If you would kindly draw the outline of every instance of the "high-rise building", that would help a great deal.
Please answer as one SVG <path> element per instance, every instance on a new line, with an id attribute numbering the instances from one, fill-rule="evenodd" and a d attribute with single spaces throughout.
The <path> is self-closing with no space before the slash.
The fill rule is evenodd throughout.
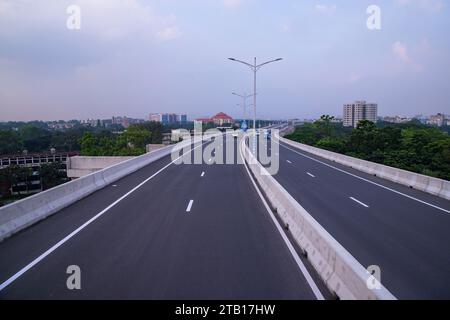
<path id="1" fill-rule="evenodd" d="M 148 116 L 150 121 L 160 122 L 163 124 L 185 124 L 187 121 L 187 115 L 185 114 L 164 113 L 163 113 L 152 113 Z"/>
<path id="2" fill-rule="evenodd" d="M 187 122 L 187 115 L 183 114 L 177 114 L 177 115 L 176 119 L 178 123 L 182 124 L 186 124 Z"/>
<path id="3" fill-rule="evenodd" d="M 356 101 L 351 104 L 345 104 L 343 108 L 343 125 L 348 127 L 351 126 L 356 127 L 359 122 L 363 120 L 368 120 L 373 122 L 377 122 L 377 104 L 373 103 L 368 103 L 365 101 Z"/>

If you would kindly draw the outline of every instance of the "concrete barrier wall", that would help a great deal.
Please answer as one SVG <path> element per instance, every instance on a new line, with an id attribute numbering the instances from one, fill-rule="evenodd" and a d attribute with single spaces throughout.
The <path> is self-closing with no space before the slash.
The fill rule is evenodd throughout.
<path id="1" fill-rule="evenodd" d="M 102 169 L 114 165 L 123 161 L 129 160 L 135 158 L 134 156 L 73 156 L 75 157 L 70 157 L 66 167 L 69 169 Z"/>
<path id="2" fill-rule="evenodd" d="M 164 147 L 167 145 L 164 144 L 147 144 L 146 147 L 146 153 L 151 152 Z"/>
<path id="3" fill-rule="evenodd" d="M 369 174 L 373 175 L 419 190 L 450 200 L 450 182 L 445 180 L 432 177 L 404 170 L 376 163 L 344 155 L 304 144 L 287 139 L 281 136 L 277 137 L 280 141 L 298 149 L 302 150 L 325 159 L 333 161 Z M 282 135 L 286 133 L 281 132 Z"/>
<path id="4" fill-rule="evenodd" d="M 136 171 L 157 160 L 170 154 L 173 146 L 168 146 L 149 153 L 124 161 L 101 170 L 29 197 L 0 208 L 0 241 L 50 215 L 60 210 L 115 181 L 131 173 Z"/>
<path id="5" fill-rule="evenodd" d="M 129 160 L 136 157 L 128 156 L 75 156 L 69 158 L 67 162 L 67 176 L 70 178 L 78 178 L 111 166 L 119 163 L 125 161 Z"/>
<path id="6" fill-rule="evenodd" d="M 254 157 L 243 139 L 240 146 L 241 153 L 261 188 L 283 222 L 289 229 L 298 246 L 306 252 L 309 260 L 331 291 L 335 293 L 340 299 L 385 299 L 392 300 L 396 298 L 381 284 L 379 289 L 369 289 L 367 285 L 372 279 L 368 272 L 354 257 L 331 236 L 297 201 L 280 185 Z"/>

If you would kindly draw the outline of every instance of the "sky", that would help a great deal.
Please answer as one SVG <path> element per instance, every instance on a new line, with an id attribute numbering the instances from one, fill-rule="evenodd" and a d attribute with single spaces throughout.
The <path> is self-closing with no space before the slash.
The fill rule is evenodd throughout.
<path id="1" fill-rule="evenodd" d="M 231 92 L 252 94 L 253 88 L 253 75 L 249 67 L 226 59 L 232 57 L 250 62 L 255 57 L 261 62 L 281 57 L 282 61 L 266 65 L 257 72 L 257 117 L 269 119 L 292 118 L 318 118 L 322 113 L 342 117 L 342 105 L 358 99 L 378 103 L 379 115 L 397 115 L 412 116 L 420 114 L 450 113 L 450 3 L 444 0 L 357 0 L 352 1 L 248 0 L 0 0 L 0 121 L 105 118 L 122 115 L 138 118 L 148 118 L 149 113 L 167 112 L 186 113 L 190 119 L 209 117 L 222 110 L 236 118 L 243 116 L 242 101 Z M 380 7 L 381 30 L 369 30 L 366 23 L 369 17 L 367 9 L 371 4 Z M 67 29 L 67 20 L 72 16 L 66 10 L 71 4 L 80 7 L 80 29 Z"/>

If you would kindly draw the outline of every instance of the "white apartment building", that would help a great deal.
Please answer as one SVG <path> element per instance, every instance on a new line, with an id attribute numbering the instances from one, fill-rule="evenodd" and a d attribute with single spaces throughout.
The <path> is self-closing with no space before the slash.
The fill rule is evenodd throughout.
<path id="1" fill-rule="evenodd" d="M 351 104 L 345 104 L 343 108 L 343 125 L 348 127 L 350 126 L 357 127 L 358 122 L 363 120 L 367 120 L 371 121 L 375 123 L 377 120 L 377 104 L 373 103 L 368 103 L 365 101 L 356 101 Z"/>
<path id="2" fill-rule="evenodd" d="M 446 121 L 450 119 L 450 116 L 446 116 L 445 114 L 438 113 L 437 115 L 433 115 L 429 117 L 429 119 L 425 122 L 428 124 L 436 126 L 440 126 L 439 127 L 447 124 L 448 126 L 448 121 Z"/>

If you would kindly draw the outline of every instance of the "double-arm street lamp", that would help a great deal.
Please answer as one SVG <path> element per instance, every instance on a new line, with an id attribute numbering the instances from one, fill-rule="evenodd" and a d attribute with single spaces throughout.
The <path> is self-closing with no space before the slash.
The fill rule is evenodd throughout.
<path id="1" fill-rule="evenodd" d="M 254 89 L 253 100 L 254 98 L 253 105 L 254 109 L 253 120 L 253 127 L 255 131 L 255 135 L 256 133 L 256 97 L 257 93 L 256 88 L 256 76 L 257 72 L 261 67 L 270 63 L 275 62 L 282 60 L 282 58 L 280 58 L 272 60 L 259 64 L 257 64 L 257 60 L 255 56 L 254 60 L 254 64 L 252 64 L 233 58 L 228 58 L 229 60 L 241 63 L 248 66 L 253 71 L 254 75 Z"/>

